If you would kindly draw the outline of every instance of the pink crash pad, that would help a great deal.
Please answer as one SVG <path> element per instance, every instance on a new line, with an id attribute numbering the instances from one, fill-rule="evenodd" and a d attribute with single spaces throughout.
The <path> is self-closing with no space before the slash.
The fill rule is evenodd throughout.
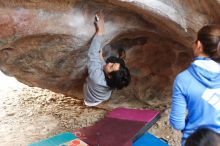
<path id="1" fill-rule="evenodd" d="M 152 121 L 159 116 L 159 112 L 154 110 L 145 110 L 135 109 L 121 108 L 117 108 L 107 114 L 106 117 L 121 119 L 135 121 L 148 122 L 148 123 Z"/>
<path id="2" fill-rule="evenodd" d="M 141 122 L 128 121 L 124 120 L 117 119 L 111 118 L 104 118 L 104 119 L 100 121 L 93 126 L 79 129 L 74 131 L 73 133 L 79 138 L 91 146 L 99 146 L 97 145 L 104 146 L 125 146 L 125 145 L 129 140 L 133 138 L 134 134 L 138 132 L 143 126 L 144 128 L 145 123 Z"/>
<path id="3" fill-rule="evenodd" d="M 145 124 L 145 126 L 137 133 L 136 133 L 132 139 L 132 141 L 134 141 L 138 139 L 141 136 L 160 118 L 160 114 L 159 111 L 154 110 L 142 109 L 138 109 L 120 108 L 116 108 L 107 114 L 106 117 L 119 119 L 133 121 L 137 121 L 144 122 Z"/>
<path id="4" fill-rule="evenodd" d="M 117 108 L 107 114 L 105 118 L 95 124 L 94 126 L 86 127 L 73 131 L 74 135 L 75 135 L 86 143 L 91 146 L 131 146 L 133 141 L 137 139 L 144 134 L 146 130 L 150 128 L 159 118 L 159 112 L 151 110 L 143 110 L 133 109 L 121 108 Z"/>

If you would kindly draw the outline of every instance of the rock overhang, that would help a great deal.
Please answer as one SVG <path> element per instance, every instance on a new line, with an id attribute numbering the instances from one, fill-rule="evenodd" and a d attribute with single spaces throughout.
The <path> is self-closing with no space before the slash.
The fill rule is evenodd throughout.
<path id="1" fill-rule="evenodd" d="M 7 74 L 14 76 L 22 82 L 30 86 L 36 86 L 79 98 L 83 98 L 82 89 L 86 76 L 86 56 L 91 39 L 95 31 L 94 24 L 94 16 L 97 11 L 102 10 L 105 14 L 105 33 L 103 45 L 106 54 L 111 54 L 110 51 L 114 51 L 119 47 L 125 47 L 127 54 L 126 62 L 132 74 L 132 82 L 129 87 L 121 91 L 114 92 L 113 97 L 126 97 L 131 98 L 135 97 L 149 104 L 166 104 L 170 99 L 172 82 L 176 74 L 183 69 L 189 64 L 192 57 L 191 46 L 191 42 L 195 37 L 196 32 L 202 25 L 213 22 L 219 23 L 219 5 L 218 1 L 194 3 L 178 1 L 168 1 L 156 0 L 152 1 L 134 0 L 113 0 L 105 1 L 101 0 L 93 1 L 79 1 L 69 0 L 61 1 L 57 0 L 53 1 L 48 0 L 44 1 L 40 0 L 14 0 L 9 2 L 1 0 L 0 3 L 1 22 L 0 23 L 1 32 L 0 39 L 0 69 Z M 212 7 L 213 13 L 208 9 Z"/>

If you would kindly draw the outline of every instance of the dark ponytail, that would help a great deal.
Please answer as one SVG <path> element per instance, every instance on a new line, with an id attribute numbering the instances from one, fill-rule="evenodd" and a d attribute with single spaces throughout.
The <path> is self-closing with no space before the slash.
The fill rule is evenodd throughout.
<path id="1" fill-rule="evenodd" d="M 214 24 L 210 24 L 212 25 L 207 25 L 203 27 L 199 30 L 197 38 L 202 44 L 204 53 L 206 53 L 210 58 L 219 63 L 220 63 L 220 25 Z"/>
<path id="2" fill-rule="evenodd" d="M 217 53 L 219 57 L 220 55 L 220 40 L 217 47 Z"/>

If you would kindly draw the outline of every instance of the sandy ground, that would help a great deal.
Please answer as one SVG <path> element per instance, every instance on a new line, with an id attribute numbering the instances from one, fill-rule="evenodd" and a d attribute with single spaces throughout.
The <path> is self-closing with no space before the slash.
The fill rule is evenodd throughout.
<path id="1" fill-rule="evenodd" d="M 29 87 L 25 85 L 20 83 L 13 78 L 7 77 L 0 72 L 0 146 L 24 146 L 28 144 L 39 140 L 45 138 L 64 132 L 70 132 L 78 128 L 94 125 L 93 124 L 97 121 L 103 118 L 107 111 L 102 109 L 94 108 L 86 108 L 83 104 L 81 100 L 74 99 L 70 97 L 65 97 L 64 95 L 55 93 L 48 90 L 34 87 Z M 169 126 L 168 115 L 171 107 L 149 107 L 147 108 L 159 110 L 161 111 L 161 119 L 148 131 L 155 135 L 155 136 L 163 138 L 167 140 L 170 146 L 179 146 L 181 134 L 173 129 Z"/>

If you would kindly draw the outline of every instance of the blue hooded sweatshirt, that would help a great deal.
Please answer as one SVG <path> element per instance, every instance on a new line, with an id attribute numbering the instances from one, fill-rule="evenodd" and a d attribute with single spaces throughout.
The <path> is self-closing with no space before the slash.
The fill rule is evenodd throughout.
<path id="1" fill-rule="evenodd" d="M 173 88 L 172 103 L 170 118 L 170 123 L 172 127 L 178 130 L 181 130 L 183 134 L 182 141 L 182 145 L 184 145 L 186 140 L 197 128 L 202 127 L 206 127 L 211 129 L 220 134 L 220 64 L 208 58 L 197 57 L 188 69 L 180 73 L 176 78 L 174 82 Z"/>

